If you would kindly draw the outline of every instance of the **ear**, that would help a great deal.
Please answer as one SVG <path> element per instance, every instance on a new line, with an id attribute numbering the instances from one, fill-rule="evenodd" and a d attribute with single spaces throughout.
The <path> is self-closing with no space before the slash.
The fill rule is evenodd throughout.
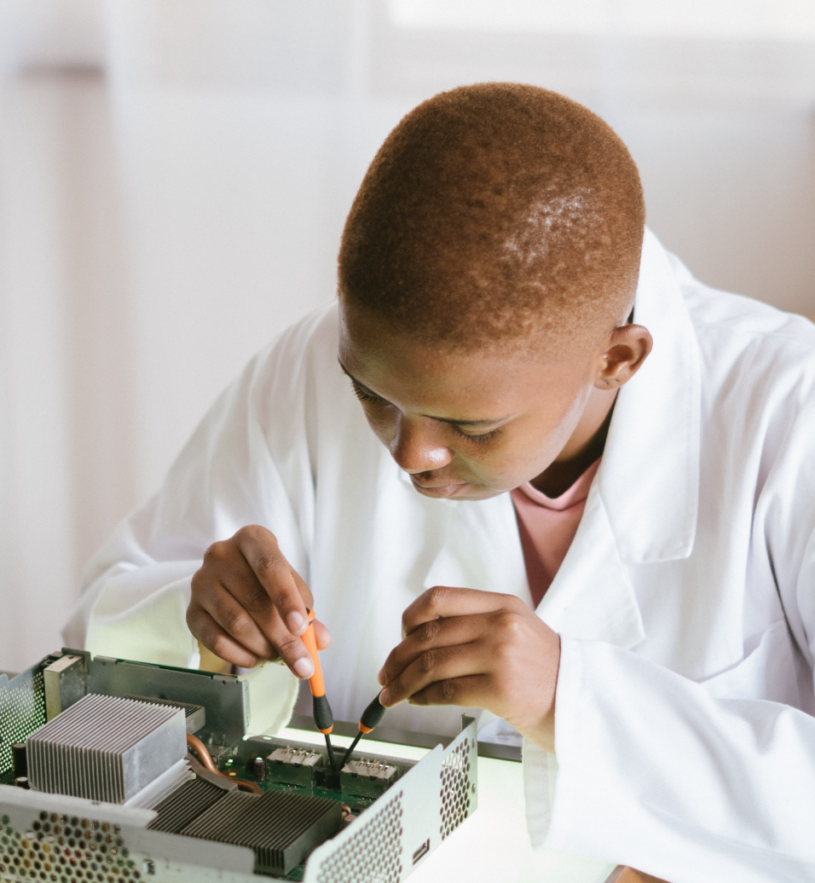
<path id="1" fill-rule="evenodd" d="M 615 328 L 601 356 L 599 369 L 595 382 L 597 388 L 603 390 L 614 390 L 624 385 L 640 368 L 652 350 L 653 340 L 648 329 L 639 325 L 629 324 Z"/>

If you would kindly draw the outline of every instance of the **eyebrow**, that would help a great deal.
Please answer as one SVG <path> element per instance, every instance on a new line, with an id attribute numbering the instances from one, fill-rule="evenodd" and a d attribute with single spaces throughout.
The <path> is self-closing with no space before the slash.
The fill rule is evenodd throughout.
<path id="1" fill-rule="evenodd" d="M 474 420 L 464 420 L 440 417 L 433 415 L 421 415 L 442 423 L 459 426 L 484 426 L 501 423 L 510 418 L 498 418 Z M 371 390 L 354 377 L 345 367 L 338 358 L 339 366 L 345 375 L 358 387 L 365 392 L 377 398 L 384 398 Z"/>

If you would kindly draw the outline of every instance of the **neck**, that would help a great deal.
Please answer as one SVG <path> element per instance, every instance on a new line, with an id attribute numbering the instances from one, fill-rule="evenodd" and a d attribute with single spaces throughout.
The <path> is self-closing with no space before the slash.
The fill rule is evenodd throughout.
<path id="1" fill-rule="evenodd" d="M 543 472 L 531 481 L 533 487 L 552 498 L 558 497 L 570 487 L 592 463 L 602 456 L 616 398 L 617 390 L 603 391 L 594 388 L 579 422 L 572 435 L 554 462 Z"/>

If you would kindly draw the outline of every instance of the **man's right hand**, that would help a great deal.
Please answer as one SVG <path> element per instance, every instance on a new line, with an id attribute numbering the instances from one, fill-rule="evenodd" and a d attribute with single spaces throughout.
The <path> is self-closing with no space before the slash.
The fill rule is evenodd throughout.
<path id="1" fill-rule="evenodd" d="M 257 524 L 240 529 L 231 539 L 214 543 L 206 550 L 202 567 L 193 575 L 191 599 L 186 618 L 192 634 L 206 647 L 220 658 L 246 669 L 266 660 L 281 660 L 298 678 L 310 678 L 314 670 L 312 661 L 301 637 L 308 627 L 307 608 L 312 606 L 313 598 L 309 588 L 281 553 L 274 534 Z M 330 646 L 331 638 L 327 628 L 315 619 L 314 625 L 318 648 L 322 650 Z"/>

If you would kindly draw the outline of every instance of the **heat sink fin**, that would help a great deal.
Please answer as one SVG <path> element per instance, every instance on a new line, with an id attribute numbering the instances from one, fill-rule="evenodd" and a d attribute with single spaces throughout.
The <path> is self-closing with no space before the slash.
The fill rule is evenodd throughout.
<path id="1" fill-rule="evenodd" d="M 224 782 L 225 788 L 200 776 L 191 781 L 187 782 L 155 807 L 158 817 L 147 827 L 151 829 L 177 834 L 237 787 L 234 783 L 229 787 L 230 783 Z"/>
<path id="2" fill-rule="evenodd" d="M 25 743 L 30 785 L 35 790 L 121 804 L 131 798 L 186 756 L 186 732 L 184 712 L 180 709 L 116 697 L 88 694 L 28 737 Z"/>
<path id="3" fill-rule="evenodd" d="M 232 792 L 216 803 L 182 831 L 183 835 L 248 847 L 256 853 L 256 871 L 280 874 L 287 874 L 308 856 L 312 850 L 336 833 L 342 825 L 341 813 L 342 809 L 339 801 L 272 789 L 261 796 L 239 791 Z"/>

